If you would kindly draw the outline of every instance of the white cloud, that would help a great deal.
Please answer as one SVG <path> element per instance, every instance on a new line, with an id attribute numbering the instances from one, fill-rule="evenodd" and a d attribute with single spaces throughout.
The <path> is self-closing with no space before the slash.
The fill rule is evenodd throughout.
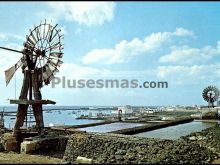
<path id="1" fill-rule="evenodd" d="M 49 16 L 58 19 L 63 19 L 63 18 L 68 21 L 75 21 L 79 23 L 80 24 L 84 24 L 89 26 L 94 25 L 101 25 L 105 23 L 105 22 L 109 22 L 113 20 L 114 16 L 115 4 L 114 2 L 50 2 L 48 3 L 52 10 L 52 16 Z"/>
<path id="2" fill-rule="evenodd" d="M 0 31 L 0 40 L 1 42 L 5 42 L 11 40 L 16 40 L 21 41 L 19 40 L 24 40 L 24 37 L 14 34 L 1 33 Z"/>
<path id="3" fill-rule="evenodd" d="M 99 69 L 91 67 L 85 66 L 80 65 L 71 63 L 65 63 L 61 66 L 59 74 L 57 75 L 62 76 L 66 76 L 66 77 L 74 79 L 79 78 L 84 78 L 94 76 L 96 75 L 100 76 L 108 74 L 109 71 L 105 69 Z"/>
<path id="4" fill-rule="evenodd" d="M 185 66 L 181 65 L 171 66 L 172 65 L 166 66 L 158 66 L 157 71 L 157 76 L 162 79 L 170 80 L 172 83 L 177 84 L 197 84 L 206 83 L 214 81 L 219 81 L 220 65 L 220 63 L 216 64 L 211 64 L 201 65 Z"/>
<path id="5" fill-rule="evenodd" d="M 130 61 L 132 59 L 137 56 L 144 54 L 150 53 L 160 47 L 165 43 L 169 41 L 172 37 L 192 36 L 193 34 L 192 32 L 186 29 L 181 28 L 177 28 L 176 31 L 172 32 L 163 32 L 153 33 L 149 36 L 146 37 L 142 40 L 138 38 L 134 38 L 133 40 L 129 41 L 124 40 L 117 44 L 116 44 L 114 48 L 110 49 L 95 49 L 87 53 L 83 58 L 83 63 L 86 64 L 96 63 L 103 64 L 107 64 L 122 63 Z"/>
<path id="6" fill-rule="evenodd" d="M 174 35 L 179 36 L 192 36 L 195 34 L 191 31 L 183 28 L 178 28 L 177 28 L 175 33 L 174 31 Z"/>
<path id="7" fill-rule="evenodd" d="M 188 64 L 193 64 L 196 62 L 206 62 L 210 59 L 217 55 L 220 55 L 220 41 L 218 41 L 216 47 L 208 46 L 206 46 L 202 48 L 192 48 L 188 46 L 176 47 L 172 47 L 170 53 L 161 57 L 160 56 L 159 62 L 164 63 L 169 63 Z"/>
<path id="8" fill-rule="evenodd" d="M 6 40 L 7 36 L 6 38 L 6 34 L 0 33 L 0 41 L 2 41 Z"/>
<path id="9" fill-rule="evenodd" d="M 64 76 L 70 79 L 74 79 L 87 78 L 85 79 L 92 78 L 101 78 L 105 79 L 112 78 L 133 78 L 131 79 L 138 78 L 143 78 L 150 75 L 154 75 L 156 71 L 150 70 L 111 70 L 103 68 L 98 68 L 81 65 L 72 63 L 64 63 L 59 70 L 61 71 L 55 76 L 61 77 Z"/>

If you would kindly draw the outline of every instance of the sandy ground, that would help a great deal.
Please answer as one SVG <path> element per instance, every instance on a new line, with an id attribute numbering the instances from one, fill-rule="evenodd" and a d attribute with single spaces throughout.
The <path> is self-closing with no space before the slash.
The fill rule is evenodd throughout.
<path id="1" fill-rule="evenodd" d="M 220 164 L 220 159 L 216 160 L 215 160 L 211 163 L 214 164 Z"/>
<path id="2" fill-rule="evenodd" d="M 49 156 L 30 155 L 26 154 L 20 154 L 12 152 L 7 153 L 3 152 L 0 152 L 0 164 L 59 164 L 61 163 L 61 159 L 49 157 Z"/>

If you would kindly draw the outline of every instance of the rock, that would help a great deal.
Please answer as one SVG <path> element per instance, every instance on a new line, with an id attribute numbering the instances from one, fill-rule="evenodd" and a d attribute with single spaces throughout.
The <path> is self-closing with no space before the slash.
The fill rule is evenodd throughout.
<path id="1" fill-rule="evenodd" d="M 2 142 L 4 149 L 4 150 L 9 151 L 16 151 L 18 148 L 16 138 L 14 137 L 13 136 L 11 133 L 4 133 L 2 137 Z"/>
<path id="2" fill-rule="evenodd" d="M 27 154 L 30 153 L 36 152 L 37 149 L 39 149 L 39 144 L 38 146 L 37 141 L 25 141 L 21 143 L 20 152 L 23 153 Z"/>
<path id="3" fill-rule="evenodd" d="M 116 155 L 115 157 L 117 161 L 123 161 L 124 159 L 125 158 L 121 155 Z"/>
<path id="4" fill-rule="evenodd" d="M 65 161 L 61 161 L 61 164 L 71 164 L 71 162 Z"/>
<path id="5" fill-rule="evenodd" d="M 193 141 L 197 139 L 195 138 L 197 137 L 193 136 L 188 138 L 190 139 L 188 140 L 193 140 Z"/>
<path id="6" fill-rule="evenodd" d="M 114 159 L 110 159 L 110 163 L 115 163 L 117 161 Z"/>
<path id="7" fill-rule="evenodd" d="M 75 163 L 82 164 L 91 164 L 94 162 L 92 161 L 94 160 L 90 159 L 84 157 L 78 156 L 75 162 Z"/>
<path id="8" fill-rule="evenodd" d="M 116 150 L 118 151 L 114 154 L 117 155 L 125 155 L 126 153 L 126 151 L 124 150 Z"/>

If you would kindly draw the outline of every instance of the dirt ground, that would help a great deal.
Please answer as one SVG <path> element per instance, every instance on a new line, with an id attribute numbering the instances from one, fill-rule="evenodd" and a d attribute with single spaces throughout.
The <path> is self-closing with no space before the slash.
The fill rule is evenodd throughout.
<path id="1" fill-rule="evenodd" d="M 0 164 L 59 164 L 61 163 L 61 159 L 49 157 L 49 156 L 30 155 L 26 154 L 20 154 L 12 152 L 7 153 L 5 152 L 0 152 Z"/>
<path id="2" fill-rule="evenodd" d="M 216 160 L 215 160 L 211 163 L 214 164 L 220 164 L 220 159 Z"/>

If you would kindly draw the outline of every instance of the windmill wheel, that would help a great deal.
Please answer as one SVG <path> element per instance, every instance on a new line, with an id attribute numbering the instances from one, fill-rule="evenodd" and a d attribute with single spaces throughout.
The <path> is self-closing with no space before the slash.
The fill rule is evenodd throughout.
<path id="1" fill-rule="evenodd" d="M 45 23 L 41 23 L 40 25 L 36 26 L 32 29 L 30 29 L 30 34 L 26 36 L 26 41 L 24 44 L 24 53 L 29 55 L 24 58 L 25 59 L 24 66 L 22 67 L 26 67 L 29 62 L 27 61 L 30 61 L 32 65 L 31 66 L 31 70 L 37 70 L 39 73 L 39 79 L 46 85 L 48 85 L 50 81 L 54 78 L 54 74 L 59 71 L 58 69 L 63 62 L 60 59 L 62 58 L 63 54 L 62 50 L 64 49 L 62 42 L 63 38 L 63 34 L 61 34 L 61 30 L 57 28 L 57 24 L 53 26 L 45 21 Z"/>
<path id="2" fill-rule="evenodd" d="M 214 86 L 210 86 L 206 87 L 203 91 L 202 95 L 205 101 L 206 99 L 207 103 L 208 101 L 209 103 L 211 98 L 213 101 L 217 101 L 219 97 L 219 93 L 220 95 L 218 88 L 217 88 Z"/>

